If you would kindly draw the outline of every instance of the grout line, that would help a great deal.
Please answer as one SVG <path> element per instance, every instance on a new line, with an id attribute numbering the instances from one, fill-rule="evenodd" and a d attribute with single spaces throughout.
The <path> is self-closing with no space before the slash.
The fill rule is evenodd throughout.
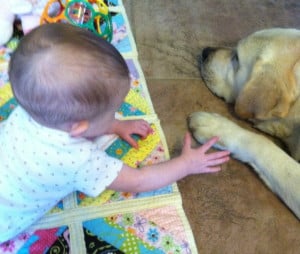
<path id="1" fill-rule="evenodd" d="M 202 82 L 203 82 L 201 78 L 185 77 L 145 77 L 146 81 L 149 80 L 198 80 Z"/>

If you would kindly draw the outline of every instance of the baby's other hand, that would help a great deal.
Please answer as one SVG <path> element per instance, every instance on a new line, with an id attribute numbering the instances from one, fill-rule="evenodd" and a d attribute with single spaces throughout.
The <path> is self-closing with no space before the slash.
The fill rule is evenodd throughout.
<path id="1" fill-rule="evenodd" d="M 114 125 L 114 133 L 118 135 L 124 140 L 130 144 L 133 147 L 137 149 L 138 147 L 138 143 L 133 139 L 131 135 L 133 134 L 137 134 L 138 135 L 142 138 L 146 138 L 149 134 L 153 132 L 152 128 L 150 127 L 149 123 L 144 120 L 121 120 L 123 121 L 116 120 L 115 124 Z"/>

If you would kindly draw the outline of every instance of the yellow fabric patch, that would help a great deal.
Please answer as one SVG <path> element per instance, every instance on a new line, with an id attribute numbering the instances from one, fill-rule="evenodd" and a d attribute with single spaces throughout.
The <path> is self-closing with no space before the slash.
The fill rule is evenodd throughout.
<path id="1" fill-rule="evenodd" d="M 140 139 L 138 142 L 139 149 L 133 149 L 135 148 L 130 149 L 126 155 L 122 158 L 122 161 L 129 166 L 135 168 L 138 166 L 139 162 L 141 162 L 146 159 L 152 151 L 153 151 L 160 141 L 160 137 L 157 129 L 155 125 L 152 125 L 153 133 L 149 135 L 148 135 L 146 139 Z"/>
<path id="2" fill-rule="evenodd" d="M 150 114 L 151 112 L 148 102 L 140 95 L 135 91 L 132 89 L 131 88 L 125 99 L 125 103 L 126 102 L 137 108 L 146 114 Z"/>
<path id="3" fill-rule="evenodd" d="M 0 87 L 0 107 L 2 106 L 8 101 L 12 98 L 13 98 L 13 93 L 11 87 L 9 83 L 5 84 L 4 86 Z"/>

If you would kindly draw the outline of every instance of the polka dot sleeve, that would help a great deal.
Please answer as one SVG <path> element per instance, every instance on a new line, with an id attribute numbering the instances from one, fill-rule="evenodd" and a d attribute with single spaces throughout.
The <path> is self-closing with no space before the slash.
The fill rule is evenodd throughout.
<path id="1" fill-rule="evenodd" d="M 123 162 L 119 160 L 109 156 L 103 151 L 92 151 L 90 159 L 84 166 L 75 173 L 76 176 L 75 179 L 77 190 L 81 191 L 87 195 L 94 197 L 98 195 L 103 191 L 110 185 L 117 176 L 123 165 Z"/>

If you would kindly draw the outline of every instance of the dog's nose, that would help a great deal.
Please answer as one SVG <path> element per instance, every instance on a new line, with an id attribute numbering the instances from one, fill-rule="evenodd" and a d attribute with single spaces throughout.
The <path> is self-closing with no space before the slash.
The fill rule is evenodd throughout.
<path id="1" fill-rule="evenodd" d="M 204 62 L 212 52 L 214 52 L 216 49 L 212 47 L 208 47 L 204 48 L 202 52 L 201 57 L 202 62 Z"/>

